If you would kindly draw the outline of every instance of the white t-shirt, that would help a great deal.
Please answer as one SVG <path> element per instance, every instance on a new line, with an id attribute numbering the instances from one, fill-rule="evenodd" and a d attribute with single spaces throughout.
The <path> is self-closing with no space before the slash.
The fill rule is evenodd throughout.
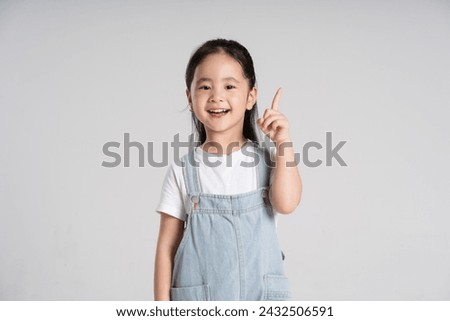
<path id="1" fill-rule="evenodd" d="M 243 162 L 248 164 L 255 159 L 250 153 L 243 153 L 242 148 L 227 155 L 219 155 L 207 153 L 200 147 L 194 148 L 194 160 L 199 163 L 199 174 L 200 188 L 203 193 L 214 194 L 223 194 L 227 195 L 238 194 L 249 192 L 256 190 L 258 177 L 257 166 L 246 167 L 241 165 Z M 189 200 L 188 200 L 185 183 L 183 176 L 183 168 L 173 160 L 165 176 L 161 192 L 160 202 L 156 209 L 159 213 L 163 212 L 181 220 L 185 220 Z M 250 145 L 248 151 L 255 154 L 254 146 Z M 219 166 L 206 166 L 213 163 Z"/>

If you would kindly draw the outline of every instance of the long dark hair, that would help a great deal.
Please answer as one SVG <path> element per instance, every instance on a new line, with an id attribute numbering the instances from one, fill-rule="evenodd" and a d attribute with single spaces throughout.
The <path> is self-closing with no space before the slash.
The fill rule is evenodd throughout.
<path id="1" fill-rule="evenodd" d="M 193 80 L 195 71 L 197 67 L 208 55 L 223 52 L 236 60 L 241 65 L 245 77 L 248 81 L 249 88 L 252 89 L 256 84 L 256 77 L 254 69 L 253 61 L 250 54 L 246 48 L 236 41 L 223 39 L 213 39 L 215 40 L 210 40 L 201 45 L 192 55 L 187 65 L 185 77 L 187 89 L 189 90 Z M 245 111 L 243 127 L 243 136 L 259 145 L 259 133 L 256 126 L 256 120 L 258 117 L 257 103 L 255 103 L 251 109 Z M 199 144 L 203 144 L 206 139 L 206 133 L 204 125 L 200 122 L 192 111 L 192 120 L 197 136 L 195 140 L 199 141 Z"/>

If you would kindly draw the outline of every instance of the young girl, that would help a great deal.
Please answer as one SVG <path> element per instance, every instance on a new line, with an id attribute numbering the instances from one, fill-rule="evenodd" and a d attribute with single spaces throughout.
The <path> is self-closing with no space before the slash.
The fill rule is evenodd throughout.
<path id="1" fill-rule="evenodd" d="M 186 94 L 200 143 L 196 148 L 183 157 L 181 165 L 172 164 L 167 173 L 157 211 L 161 213 L 159 237 L 156 251 L 154 289 L 155 300 L 290 300 L 289 284 L 284 272 L 283 264 L 284 256 L 279 246 L 276 233 L 275 213 L 288 214 L 295 210 L 300 201 L 302 188 L 300 176 L 296 166 L 286 117 L 277 110 L 281 92 L 279 88 L 270 108 L 266 109 L 262 118 L 257 119 L 257 96 L 256 79 L 252 59 L 246 48 L 232 40 L 217 39 L 204 43 L 191 57 L 186 70 Z M 268 166 L 271 160 L 259 143 L 256 125 L 275 143 L 277 148 L 272 160 L 275 166 Z"/>

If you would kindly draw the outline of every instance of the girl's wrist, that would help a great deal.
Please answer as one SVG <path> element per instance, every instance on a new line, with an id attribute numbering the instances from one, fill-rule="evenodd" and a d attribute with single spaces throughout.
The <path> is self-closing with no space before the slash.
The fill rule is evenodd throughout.
<path id="1" fill-rule="evenodd" d="M 287 137 L 281 140 L 274 142 L 276 146 L 278 152 L 278 150 L 281 150 L 287 148 L 291 148 L 293 147 L 293 143 L 290 137 L 291 136 L 287 136 Z"/>

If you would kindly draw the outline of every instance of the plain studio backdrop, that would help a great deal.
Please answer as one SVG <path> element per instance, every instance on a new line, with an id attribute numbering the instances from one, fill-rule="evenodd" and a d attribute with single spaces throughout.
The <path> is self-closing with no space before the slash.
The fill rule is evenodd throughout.
<path id="1" fill-rule="evenodd" d="M 279 109 L 288 117 L 297 153 L 309 142 L 320 143 L 323 149 L 310 148 L 309 161 L 324 160 L 320 166 L 299 165 L 305 187 L 301 204 L 292 215 L 278 217 L 279 240 L 286 255 L 286 272 L 291 281 L 295 300 L 450 300 L 450 148 L 450 40 L 450 2 L 446 1 L 163 1 L 2 1 L 0 10 L 0 300 L 152 300 L 155 249 L 160 219 L 155 211 L 167 166 L 149 166 L 147 153 L 157 161 L 163 161 L 163 142 L 172 142 L 176 134 L 185 142 L 192 128 L 185 95 L 184 72 L 189 56 L 203 41 L 219 37 L 234 39 L 247 46 L 254 59 L 258 82 L 260 115 L 270 104 L 277 87 L 284 87 Z M 137 147 L 130 150 L 130 167 L 124 167 L 124 134 L 145 146 L 145 166 L 140 167 Z M 348 166 L 341 166 L 336 160 L 326 166 L 326 132 L 332 133 L 332 145 L 346 141 L 338 153 Z M 119 166 L 109 168 L 101 165 L 114 160 L 103 153 L 103 144 L 117 141 L 122 161 Z M 169 147 L 169 161 L 175 152 Z"/>

